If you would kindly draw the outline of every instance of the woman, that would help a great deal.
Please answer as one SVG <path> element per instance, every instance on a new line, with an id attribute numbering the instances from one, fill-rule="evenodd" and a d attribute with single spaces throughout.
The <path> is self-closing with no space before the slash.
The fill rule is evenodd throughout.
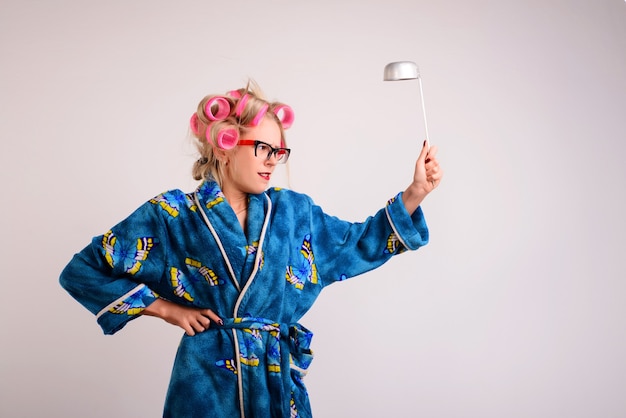
<path id="1" fill-rule="evenodd" d="M 423 147 L 416 164 L 413 182 L 376 214 L 361 223 L 349 223 L 326 214 L 305 195 L 268 186 L 276 165 L 286 162 L 290 154 L 283 131 L 293 123 L 293 112 L 285 104 L 268 102 L 250 86 L 221 96 L 206 96 L 190 120 L 201 157 L 194 166 L 194 177 L 202 182 L 193 194 L 175 190 L 156 196 L 73 257 L 59 278 L 63 287 L 95 315 L 105 334 L 114 334 L 129 321 L 145 314 L 158 317 L 185 330 L 175 361 L 164 411 L 165 417 L 311 417 L 311 408 L 302 379 L 312 359 L 309 345 L 312 334 L 298 323 L 325 286 L 376 268 L 396 254 L 416 249 L 428 242 L 428 230 L 419 204 L 440 183 L 442 172 L 435 157 L 436 149 Z"/>

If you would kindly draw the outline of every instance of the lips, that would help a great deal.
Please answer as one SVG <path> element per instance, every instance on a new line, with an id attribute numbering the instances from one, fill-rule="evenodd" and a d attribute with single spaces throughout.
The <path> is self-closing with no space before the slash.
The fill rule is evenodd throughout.
<path id="1" fill-rule="evenodd" d="M 272 173 L 266 172 L 260 172 L 262 173 L 258 173 L 264 180 L 268 180 L 269 181 L 271 174 Z"/>

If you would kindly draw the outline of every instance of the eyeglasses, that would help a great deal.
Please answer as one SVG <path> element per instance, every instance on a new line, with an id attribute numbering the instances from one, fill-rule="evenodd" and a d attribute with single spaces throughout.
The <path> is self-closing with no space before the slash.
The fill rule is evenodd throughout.
<path id="1" fill-rule="evenodd" d="M 268 144 L 262 141 L 245 139 L 240 139 L 237 145 L 247 145 L 254 146 L 254 152 L 256 157 L 266 159 L 264 160 L 269 160 L 272 156 L 276 157 L 276 162 L 280 164 L 286 163 L 290 155 L 291 150 L 288 148 L 275 148 Z"/>

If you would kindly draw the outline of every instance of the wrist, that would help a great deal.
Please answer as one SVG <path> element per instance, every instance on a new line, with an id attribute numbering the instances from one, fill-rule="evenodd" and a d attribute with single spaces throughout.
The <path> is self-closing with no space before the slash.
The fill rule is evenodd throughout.
<path id="1" fill-rule="evenodd" d="M 422 202 L 428 193 L 420 186 L 412 184 L 402 193 L 402 199 L 405 207 L 410 216 L 413 213 Z"/>
<path id="2" fill-rule="evenodd" d="M 157 317 L 162 318 L 164 317 L 165 311 L 169 302 L 163 299 L 159 298 L 155 300 L 143 310 L 143 315 L 153 316 Z"/>

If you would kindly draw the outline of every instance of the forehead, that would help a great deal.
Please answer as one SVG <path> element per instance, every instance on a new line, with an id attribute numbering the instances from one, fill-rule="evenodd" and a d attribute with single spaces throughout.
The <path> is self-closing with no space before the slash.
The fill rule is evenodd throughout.
<path id="1" fill-rule="evenodd" d="M 281 131 L 277 122 L 270 118 L 264 117 L 257 126 L 246 129 L 245 136 L 247 138 L 265 142 L 275 147 L 281 147 Z"/>

